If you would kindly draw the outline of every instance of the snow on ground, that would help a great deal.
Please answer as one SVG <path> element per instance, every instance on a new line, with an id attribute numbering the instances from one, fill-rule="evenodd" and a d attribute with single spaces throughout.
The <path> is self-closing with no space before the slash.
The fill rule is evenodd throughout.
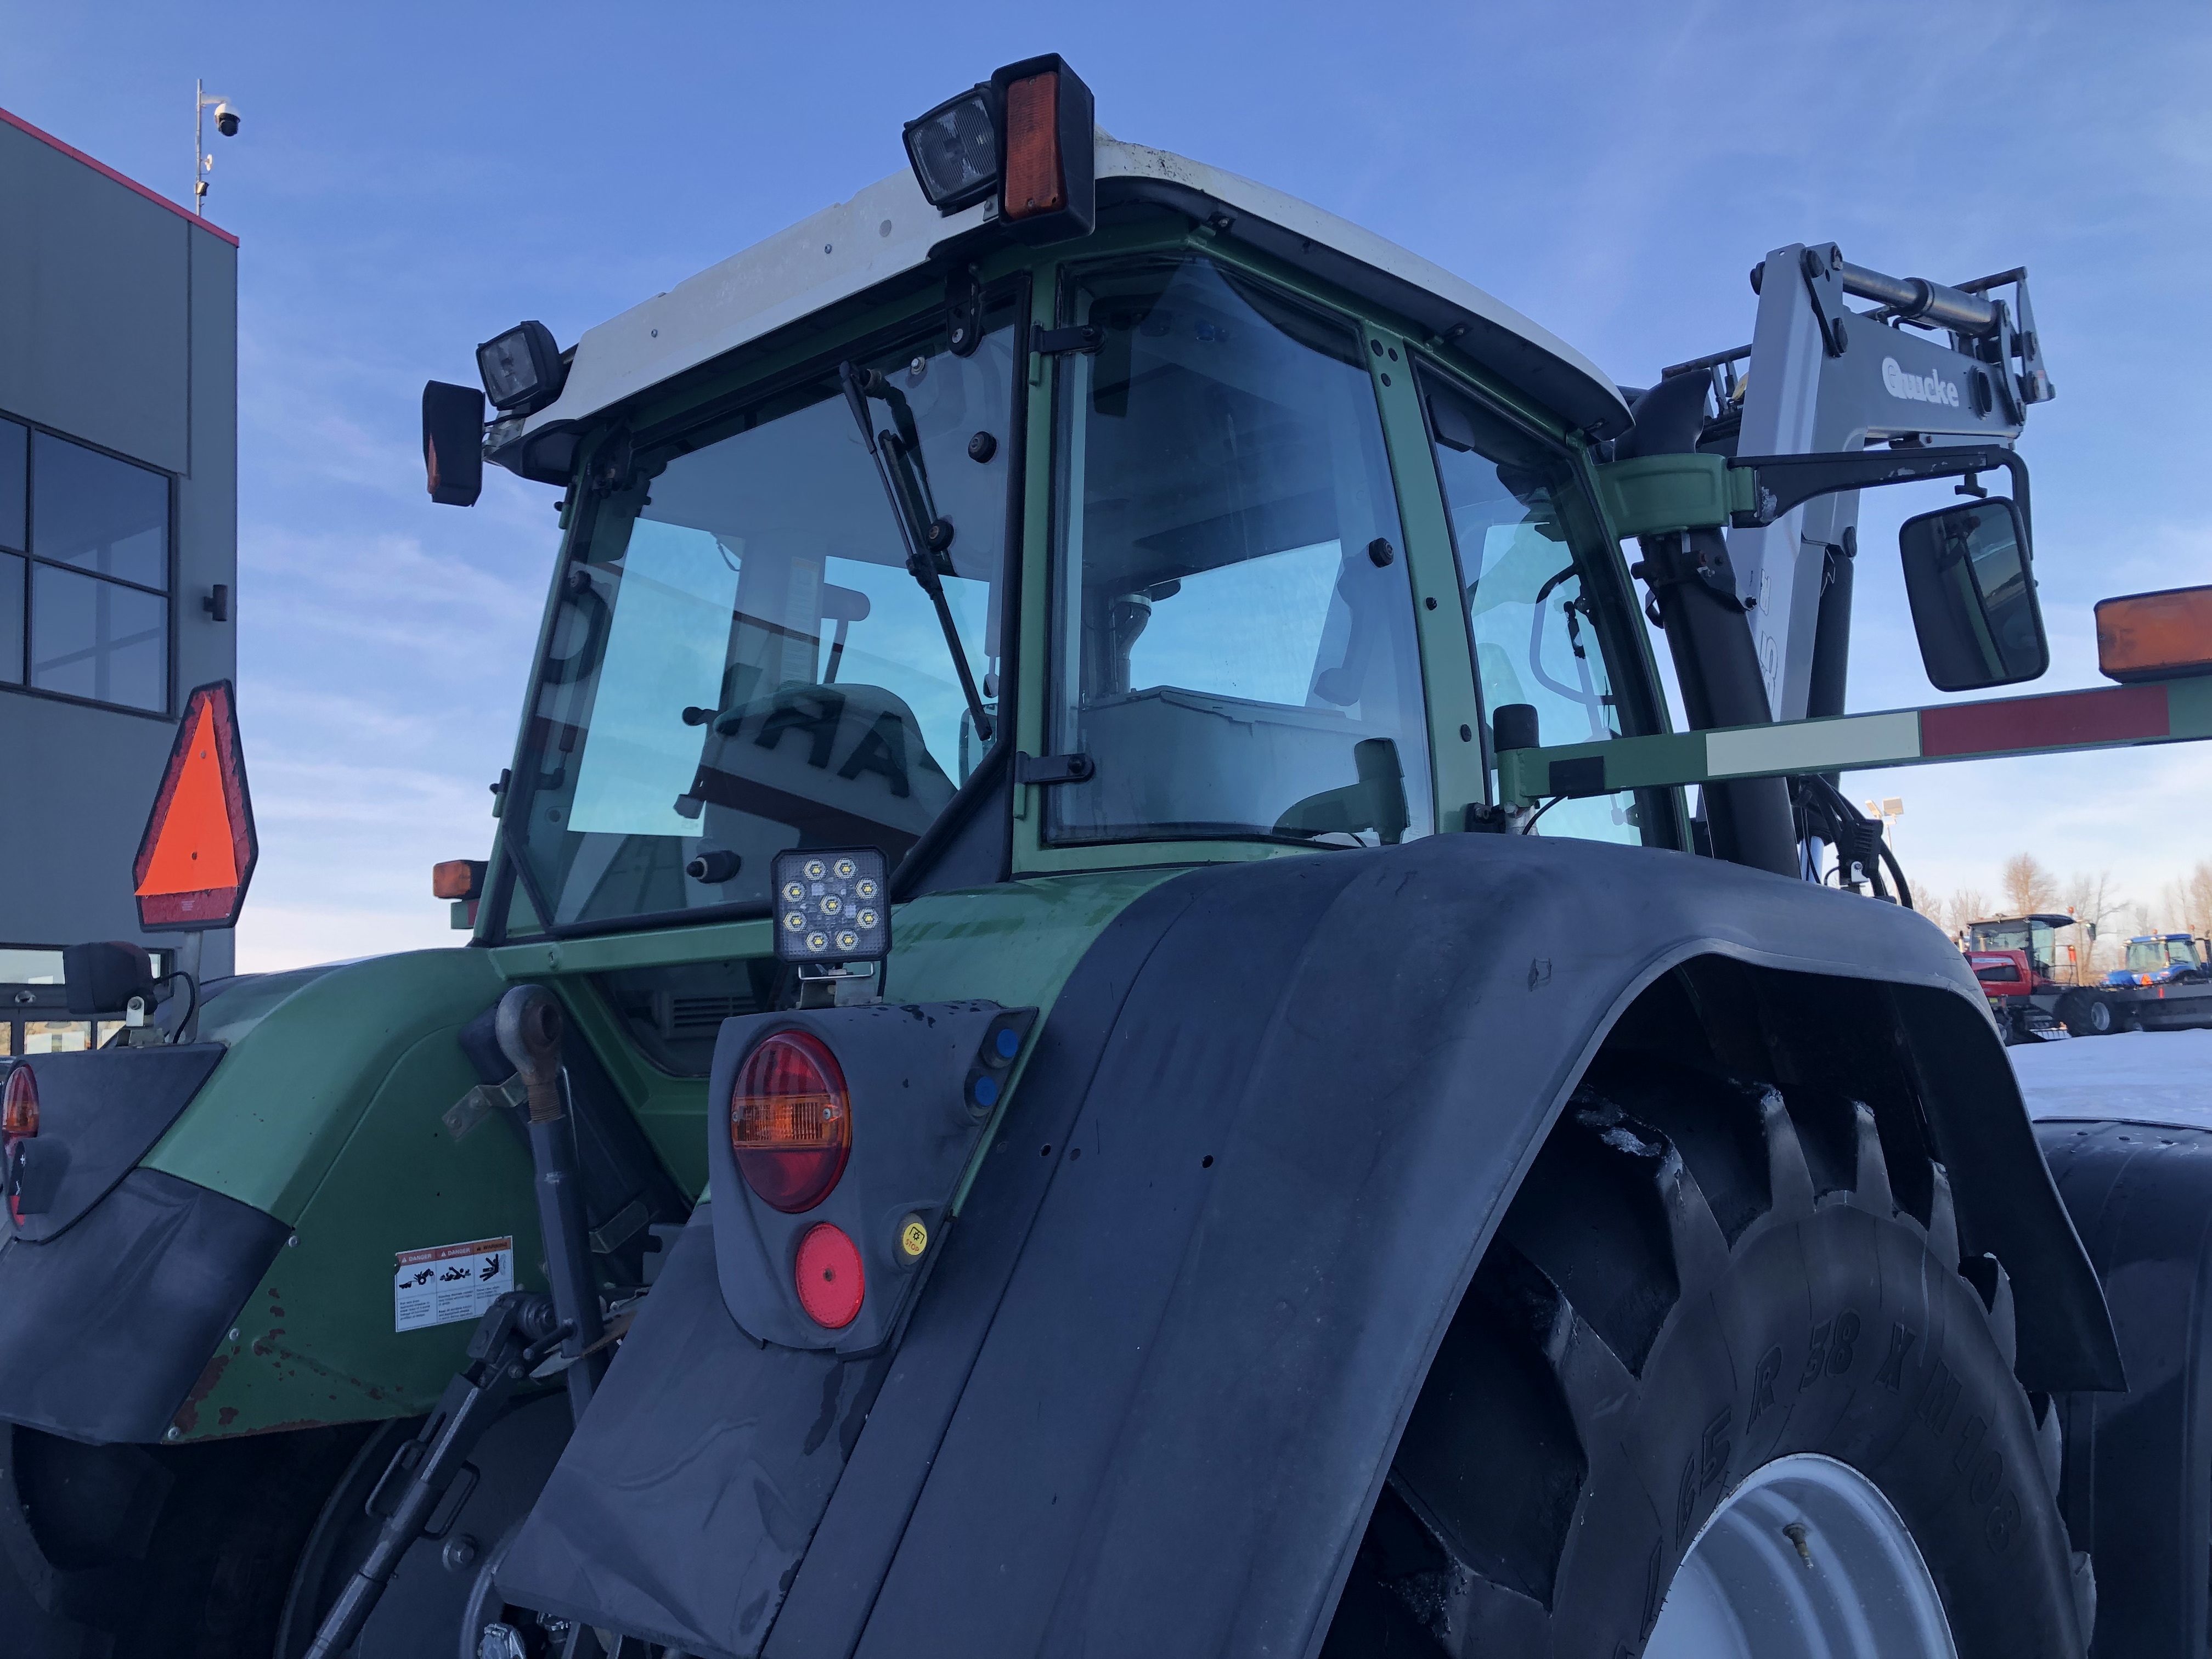
<path id="1" fill-rule="evenodd" d="M 2212 1029 L 2128 1033 L 2020 1046 L 2007 1049 L 2032 1116 L 2129 1118 L 2212 1128 Z"/>

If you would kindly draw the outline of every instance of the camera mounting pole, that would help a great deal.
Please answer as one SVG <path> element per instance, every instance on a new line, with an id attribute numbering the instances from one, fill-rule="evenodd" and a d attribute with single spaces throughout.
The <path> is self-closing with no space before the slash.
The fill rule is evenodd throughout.
<path id="1" fill-rule="evenodd" d="M 215 109 L 218 133 L 226 137 L 235 136 L 240 124 L 239 114 L 225 98 L 206 94 L 204 81 L 196 81 L 195 154 L 193 211 L 204 217 L 204 199 L 208 190 L 207 174 L 211 169 L 213 158 L 205 144 L 205 119 L 208 110 Z"/>

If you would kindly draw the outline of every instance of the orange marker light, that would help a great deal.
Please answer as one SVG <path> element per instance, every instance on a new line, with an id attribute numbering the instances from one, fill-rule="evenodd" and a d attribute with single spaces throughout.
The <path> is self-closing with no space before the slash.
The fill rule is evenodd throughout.
<path id="1" fill-rule="evenodd" d="M 434 863 L 432 873 L 433 896 L 441 900 L 471 900 L 480 896 L 481 885 L 487 866 L 484 860 L 454 860 Z"/>
<path id="2" fill-rule="evenodd" d="M 1019 220 L 1062 210 L 1067 200 L 1059 139 L 1059 74 L 1048 71 L 1012 82 L 1005 91 L 1006 156 L 1002 213 L 1006 219 Z"/>
<path id="3" fill-rule="evenodd" d="M 2100 672 L 2122 683 L 2179 674 L 2212 672 L 2212 586 L 2197 586 L 2114 598 L 2100 602 L 2094 608 Z"/>

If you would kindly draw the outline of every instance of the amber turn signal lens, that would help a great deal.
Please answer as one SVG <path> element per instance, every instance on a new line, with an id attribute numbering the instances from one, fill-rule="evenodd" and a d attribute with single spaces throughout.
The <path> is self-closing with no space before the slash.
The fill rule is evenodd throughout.
<path id="1" fill-rule="evenodd" d="M 849 1103 L 842 1070 L 827 1046 L 807 1032 L 789 1030 L 773 1034 L 753 1048 L 740 1070 L 730 1105 L 730 1135 L 739 1172 L 753 1192 L 773 1208 L 789 1214 L 811 1209 L 828 1195 L 843 1172 L 852 1145 Z"/>
<path id="2" fill-rule="evenodd" d="M 433 895 L 440 900 L 472 900 L 481 896 L 481 886 L 487 866 L 483 860 L 455 860 L 439 862 L 433 866 Z"/>
<path id="3" fill-rule="evenodd" d="M 1066 189 L 1059 141 L 1059 74 L 1054 70 L 1014 81 L 1007 86 L 1005 98 L 1006 156 L 1002 213 L 1007 219 L 1018 220 L 1060 210 L 1066 204 Z"/>
<path id="4" fill-rule="evenodd" d="M 2212 586 L 2197 586 L 2114 598 L 2100 602 L 2094 609 L 2100 672 L 2122 683 L 2172 675 L 2212 672 Z"/>
<path id="5" fill-rule="evenodd" d="M 9 1073 L 5 1087 L 4 1105 L 0 1105 L 0 1132 L 10 1138 L 36 1137 L 40 1125 L 40 1104 L 34 1074 L 28 1066 L 19 1064 Z"/>

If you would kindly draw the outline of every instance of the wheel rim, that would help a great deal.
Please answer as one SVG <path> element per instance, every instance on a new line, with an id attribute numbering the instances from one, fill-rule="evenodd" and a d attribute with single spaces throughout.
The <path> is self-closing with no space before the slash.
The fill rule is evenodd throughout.
<path id="1" fill-rule="evenodd" d="M 1879 1489 L 1857 1470 L 1826 1456 L 1798 1453 L 1765 1465 L 1730 1492 L 1698 1534 L 1676 1574 L 1644 1651 L 1644 1659 L 1956 1659 L 1948 1621 L 1925 1562 L 1905 1523 Z"/>

